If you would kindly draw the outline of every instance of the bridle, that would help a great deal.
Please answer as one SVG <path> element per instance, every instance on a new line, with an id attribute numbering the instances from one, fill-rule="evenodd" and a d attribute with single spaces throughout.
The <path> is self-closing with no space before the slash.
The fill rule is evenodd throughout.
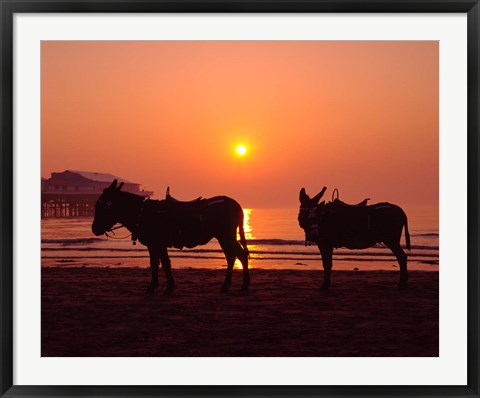
<path id="1" fill-rule="evenodd" d="M 316 213 L 318 206 L 314 206 L 316 207 L 300 207 L 300 212 L 303 211 L 307 211 L 309 212 L 308 217 L 309 219 L 316 218 L 318 217 Z"/>
<path id="2" fill-rule="evenodd" d="M 98 198 L 97 203 L 103 204 L 105 208 L 111 207 L 112 203 L 111 201 L 105 201 L 101 199 L 99 199 Z"/>
<path id="3" fill-rule="evenodd" d="M 143 198 L 142 203 L 138 209 L 138 212 L 136 217 L 136 221 L 133 232 L 125 236 L 121 237 L 116 237 L 108 234 L 108 232 L 112 232 L 115 230 L 122 228 L 127 228 L 125 225 L 121 224 L 108 230 L 104 233 L 107 238 L 119 240 L 125 239 L 131 237 L 132 245 L 136 245 L 138 238 L 138 230 L 144 209 L 144 203 L 147 199 Z M 98 198 L 97 202 L 103 205 L 106 210 L 114 204 L 110 201 L 106 201 Z"/>
<path id="4" fill-rule="evenodd" d="M 311 220 L 315 220 L 318 221 L 313 223 L 307 227 L 311 230 L 312 230 L 316 229 L 318 233 L 318 231 L 319 223 L 318 225 L 319 218 L 317 213 L 318 207 L 318 205 L 314 207 L 300 207 L 300 212 L 304 211 L 304 212 L 308 211 L 308 219 Z M 307 237 L 307 233 L 305 236 L 305 246 L 309 246 L 311 242 L 312 243 L 316 243 L 314 242 L 308 241 Z"/>
<path id="5" fill-rule="evenodd" d="M 112 232 L 114 236 L 113 230 L 114 231 L 118 229 L 124 228 L 126 227 L 122 224 L 119 225 L 106 230 L 104 234 L 107 238 L 119 240 L 128 238 L 132 235 L 130 232 L 130 234 L 123 237 L 117 237 L 107 234 L 110 232 Z M 98 199 L 97 202 L 98 203 L 102 204 L 104 207 L 104 209 L 107 209 L 112 206 L 112 202 L 110 201 L 105 201 L 101 199 Z"/>

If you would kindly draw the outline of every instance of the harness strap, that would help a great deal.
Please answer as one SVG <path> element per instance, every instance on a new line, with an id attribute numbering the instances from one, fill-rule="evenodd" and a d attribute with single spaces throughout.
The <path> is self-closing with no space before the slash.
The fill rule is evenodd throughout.
<path id="1" fill-rule="evenodd" d="M 127 235 L 123 237 L 116 237 L 108 234 L 108 232 L 113 232 L 113 228 L 111 231 L 106 231 L 105 234 L 107 236 L 107 240 L 109 238 L 117 240 L 120 240 L 125 239 L 131 236 L 132 234 Z M 114 229 L 122 228 L 124 226 L 121 226 Z"/>

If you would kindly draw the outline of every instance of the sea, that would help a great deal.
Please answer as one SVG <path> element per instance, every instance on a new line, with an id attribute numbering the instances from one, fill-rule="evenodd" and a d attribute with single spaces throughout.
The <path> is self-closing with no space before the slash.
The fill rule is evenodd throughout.
<path id="1" fill-rule="evenodd" d="M 42 218 L 42 267 L 149 267 L 148 249 L 139 243 L 133 245 L 128 231 L 124 228 L 115 230 L 110 236 L 95 237 L 91 231 L 92 217 L 79 218 Z M 286 209 L 244 209 L 244 227 L 250 254 L 249 267 L 267 269 L 284 269 L 311 270 L 322 269 L 321 257 L 317 245 L 305 246 L 304 233 L 297 222 L 298 208 Z M 412 250 L 408 251 L 408 270 L 439 271 L 439 244 L 438 207 L 416 207 L 410 209 L 404 208 L 408 216 Z M 333 264 L 334 269 L 361 271 L 395 270 L 399 265 L 390 250 L 381 243 L 368 249 L 354 250 L 339 248 L 334 251 Z M 226 267 L 226 261 L 217 241 L 213 239 L 208 244 L 191 249 L 168 249 L 173 268 L 201 268 L 220 269 Z M 401 243 L 405 248 L 405 237 L 403 232 Z M 235 268 L 242 268 L 238 259 Z"/>

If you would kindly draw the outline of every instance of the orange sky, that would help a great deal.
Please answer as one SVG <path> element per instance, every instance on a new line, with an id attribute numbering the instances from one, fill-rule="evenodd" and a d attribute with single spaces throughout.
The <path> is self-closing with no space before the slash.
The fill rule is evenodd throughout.
<path id="1" fill-rule="evenodd" d="M 244 207 L 298 207 L 298 190 L 303 186 L 313 194 L 325 185 L 329 188 L 325 196 L 330 199 L 332 189 L 338 186 L 342 200 L 357 201 L 369 196 L 373 202 L 389 201 L 402 205 L 438 205 L 438 42 L 181 42 L 42 42 L 42 176 L 49 177 L 51 172 L 72 169 L 111 173 L 142 184 L 159 198 L 164 196 L 166 186 L 170 185 L 172 194 L 182 199 L 225 194 L 237 199 Z M 235 155 L 235 146 L 241 143 L 248 147 L 247 155 L 241 158 Z"/>

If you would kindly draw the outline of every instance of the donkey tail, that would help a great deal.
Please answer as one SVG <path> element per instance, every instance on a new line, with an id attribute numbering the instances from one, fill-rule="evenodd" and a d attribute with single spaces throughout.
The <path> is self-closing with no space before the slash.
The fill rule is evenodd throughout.
<path id="1" fill-rule="evenodd" d="M 405 224 L 404 222 L 405 232 L 406 246 L 408 250 L 411 250 L 410 237 L 410 236 L 408 228 L 408 220 L 406 214 L 405 216 Z"/>
<path id="2" fill-rule="evenodd" d="M 249 257 L 250 255 L 248 248 L 245 236 L 244 227 L 244 220 L 243 211 L 241 211 L 241 216 L 239 222 L 239 228 L 240 242 L 242 247 L 246 252 Z"/>

